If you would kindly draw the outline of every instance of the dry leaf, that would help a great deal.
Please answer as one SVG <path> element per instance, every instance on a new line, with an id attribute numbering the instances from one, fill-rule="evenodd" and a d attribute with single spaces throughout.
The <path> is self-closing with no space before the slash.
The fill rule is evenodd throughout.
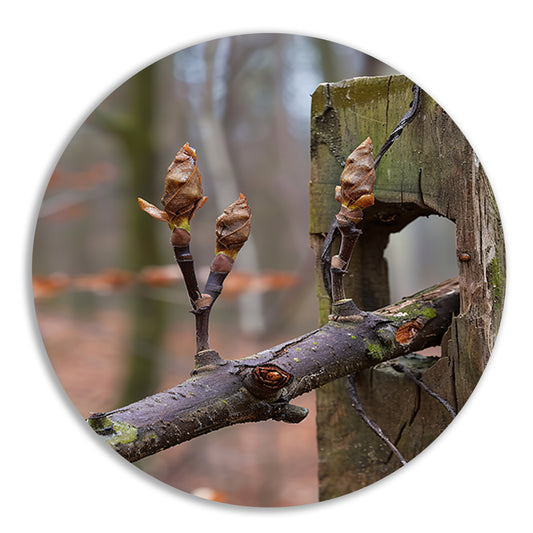
<path id="1" fill-rule="evenodd" d="M 243 293 L 262 293 L 272 291 L 284 290 L 293 287 L 299 283 L 300 278 L 292 273 L 284 272 L 264 272 L 252 274 L 236 270 L 234 270 L 231 275 L 225 280 L 223 294 L 224 298 L 231 299 L 239 296 Z"/>
<path id="2" fill-rule="evenodd" d="M 223 214 L 218 217 L 216 223 L 216 254 L 222 253 L 233 259 L 234 259 L 248 238 L 251 230 L 251 210 L 244 195 L 240 193 L 240 198 L 224 210 Z"/>
<path id="3" fill-rule="evenodd" d="M 34 276 L 32 280 L 32 283 L 34 298 L 37 299 L 52 297 L 66 289 L 69 285 L 71 281 L 70 277 L 61 273 L 57 273 L 48 277 Z"/>
<path id="4" fill-rule="evenodd" d="M 172 285 L 182 278 L 181 273 L 176 267 L 175 265 L 169 265 L 167 266 L 163 266 L 147 267 L 142 270 L 139 275 L 139 280 L 147 285 L 163 287 Z"/>
<path id="5" fill-rule="evenodd" d="M 109 292 L 132 285 L 135 281 L 135 274 L 127 271 L 116 269 L 107 269 L 98 273 L 78 276 L 73 279 L 73 288 L 80 290 L 98 292 Z"/>
<path id="6" fill-rule="evenodd" d="M 182 275 L 175 265 L 147 267 L 137 274 L 130 272 L 115 269 L 107 270 L 93 274 L 79 275 L 75 277 L 60 273 L 53 274 L 47 277 L 39 276 L 34 276 L 32 281 L 34 298 L 40 300 L 55 296 L 64 292 L 71 290 L 105 293 L 133 286 L 137 282 L 156 287 L 167 287 L 173 285 L 182 279 Z M 246 292 L 253 292 L 260 293 L 288 289 L 299 283 L 300 278 L 292 273 L 284 272 L 263 272 L 252 274 L 236 270 L 224 281 L 224 297 L 229 299 L 237 297 Z M 208 278 L 209 267 L 202 267 L 199 273 L 201 278 Z"/>

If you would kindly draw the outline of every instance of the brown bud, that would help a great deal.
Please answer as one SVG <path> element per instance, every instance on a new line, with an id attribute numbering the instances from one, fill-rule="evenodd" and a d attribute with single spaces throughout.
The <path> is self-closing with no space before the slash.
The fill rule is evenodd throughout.
<path id="1" fill-rule="evenodd" d="M 173 230 L 177 227 L 189 230 L 189 224 L 194 214 L 207 200 L 203 195 L 201 179 L 201 175 L 197 165 L 197 159 L 195 151 L 186 143 L 177 153 L 166 173 L 164 193 L 161 201 L 164 207 L 163 211 L 142 199 L 138 199 L 141 208 L 156 219 L 167 222 Z"/>
<path id="2" fill-rule="evenodd" d="M 341 185 L 336 187 L 335 198 L 347 209 L 357 211 L 355 218 L 359 218 L 359 211 L 374 204 L 374 199 L 373 191 L 376 177 L 374 168 L 373 145 L 371 139 L 367 138 L 364 142 L 359 145 L 349 156 L 344 169 L 340 177 L 340 181 Z"/>
<path id="3" fill-rule="evenodd" d="M 216 254 L 223 253 L 233 260 L 248 238 L 251 230 L 251 210 L 248 204 L 245 196 L 241 194 L 239 199 L 224 210 L 223 214 L 218 217 L 216 223 Z"/>
<path id="4" fill-rule="evenodd" d="M 186 143 L 177 153 L 171 165 L 169 166 L 165 180 L 165 188 L 163 196 L 161 200 L 165 211 L 168 215 L 171 223 L 181 228 L 186 221 L 187 226 L 197 209 L 201 207 L 205 202 L 207 198 L 203 196 L 201 176 L 197 163 L 197 159 L 195 151 Z"/>

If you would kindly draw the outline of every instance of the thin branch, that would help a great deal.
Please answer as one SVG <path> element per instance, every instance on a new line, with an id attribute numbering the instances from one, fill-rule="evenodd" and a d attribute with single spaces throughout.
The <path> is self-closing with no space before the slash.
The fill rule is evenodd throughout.
<path id="1" fill-rule="evenodd" d="M 356 243 L 362 231 L 356 228 L 356 224 L 352 221 L 348 221 L 344 224 L 339 224 L 339 228 L 341 232 L 341 246 L 338 254 L 332 258 L 331 265 L 331 280 L 332 302 L 338 302 L 345 299 L 344 280 L 344 276 L 347 272 L 347 268 L 353 252 Z"/>
<path id="2" fill-rule="evenodd" d="M 374 204 L 374 197 L 373 193 L 375 181 L 373 146 L 371 139 L 367 138 L 350 154 L 345 167 L 340 177 L 340 184 L 335 191 L 335 199 L 341 203 L 341 208 L 335 217 L 341 234 L 341 243 L 339 253 L 331 259 L 331 293 L 333 303 L 345 300 L 344 281 L 344 276 L 352 255 L 355 244 L 362 232 L 355 226 L 363 219 L 363 210 Z M 354 314 L 359 312 L 354 303 Z"/>
<path id="3" fill-rule="evenodd" d="M 374 160 L 373 168 L 376 170 L 382 158 L 401 134 L 406 126 L 414 119 L 420 107 L 421 99 L 421 88 L 417 85 L 413 83 L 413 99 L 408 110 L 388 137 L 379 150 L 377 155 Z M 328 233 L 324 241 L 321 256 L 321 268 L 324 287 L 331 300 L 335 302 L 335 297 L 333 294 L 333 280 L 332 259 L 330 255 L 333 242 L 340 229 L 337 217 L 333 217 Z M 343 168 L 349 160 L 349 157 L 346 163 L 340 162 Z M 342 274 L 340 274 L 340 282 L 342 288 Z M 337 275 L 337 288 L 338 286 L 339 275 Z"/>
<path id="4" fill-rule="evenodd" d="M 457 280 L 449 280 L 373 313 L 362 312 L 354 316 L 338 312 L 335 304 L 330 321 L 319 329 L 275 347 L 242 359 L 225 361 L 212 349 L 195 354 L 195 366 L 190 379 L 170 389 L 111 412 L 92 415 L 87 422 L 119 453 L 130 461 L 134 461 L 209 432 L 234 424 L 271 419 L 295 423 L 306 417 L 307 409 L 288 403 L 294 398 L 334 380 L 423 348 L 438 344 L 459 309 L 459 288 Z"/>
<path id="5" fill-rule="evenodd" d="M 430 389 L 427 385 L 415 376 L 411 370 L 400 363 L 393 363 L 391 366 L 397 371 L 403 373 L 410 379 L 427 393 L 427 394 L 436 399 L 444 406 L 452 418 L 456 418 L 456 413 L 450 404 L 444 399 L 436 393 Z"/>
<path id="6" fill-rule="evenodd" d="M 397 448 L 383 432 L 379 425 L 370 419 L 363 407 L 358 395 L 354 375 L 350 375 L 348 378 L 348 387 L 352 400 L 352 404 L 358 414 L 367 425 L 391 450 L 403 465 L 407 465 L 407 462 Z"/>
<path id="7" fill-rule="evenodd" d="M 375 159 L 374 168 L 377 168 L 383 156 L 386 152 L 399 137 L 405 128 L 414 118 L 420 106 L 421 96 L 421 90 L 419 86 L 414 83 L 412 88 L 413 94 L 413 99 L 408 110 L 402 118 L 381 147 Z"/>
<path id="8" fill-rule="evenodd" d="M 182 273 L 193 310 L 196 306 L 196 302 L 201 298 L 201 293 L 199 289 L 194 267 L 194 261 L 191 253 L 190 252 L 189 243 L 181 246 L 173 246 L 176 261 Z"/>

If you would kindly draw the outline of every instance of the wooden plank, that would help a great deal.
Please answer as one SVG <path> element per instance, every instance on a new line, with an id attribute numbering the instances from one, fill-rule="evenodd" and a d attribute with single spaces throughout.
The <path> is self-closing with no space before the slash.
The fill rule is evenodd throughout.
<path id="1" fill-rule="evenodd" d="M 357 244 L 346 281 L 346 292 L 362 309 L 374 309 L 389 303 L 388 266 L 383 257 L 390 233 L 399 231 L 418 216 L 434 214 L 446 217 L 456 223 L 456 237 L 461 294 L 461 314 L 455 320 L 442 342 L 442 358 L 423 375 L 457 410 L 463 406 L 479 379 L 488 359 L 500 321 L 505 289 L 505 254 L 501 224 L 495 200 L 484 172 L 471 146 L 447 113 L 428 95 L 422 91 L 420 108 L 416 116 L 382 159 L 377 171 L 375 190 L 376 204 L 366 210 L 361 227 L 363 235 Z M 346 157 L 369 135 L 373 139 L 375 153 L 408 109 L 412 99 L 412 82 L 404 76 L 358 78 L 320 85 L 313 94 L 311 114 L 311 142 L 310 223 L 311 243 L 317 254 L 317 285 L 322 322 L 327 320 L 329 301 L 322 285 L 318 259 L 324 236 L 339 205 L 333 197 Z M 317 395 L 320 497 L 326 499 L 363 487 L 399 467 L 375 442 L 375 437 L 363 429 L 355 419 L 345 382 L 341 380 L 321 389 Z M 412 458 L 442 432 L 448 422 L 435 412 L 425 412 L 423 421 L 420 409 L 414 416 L 406 406 L 413 401 L 407 387 L 394 385 L 397 423 L 419 438 L 399 438 L 405 457 Z M 380 376 L 380 369 L 374 369 L 371 377 L 359 376 L 361 398 L 369 402 L 369 409 L 380 423 L 395 431 L 386 408 L 378 399 L 390 385 L 390 376 Z M 406 377 L 394 376 L 401 383 Z M 342 484 L 337 478 L 342 471 Z"/>

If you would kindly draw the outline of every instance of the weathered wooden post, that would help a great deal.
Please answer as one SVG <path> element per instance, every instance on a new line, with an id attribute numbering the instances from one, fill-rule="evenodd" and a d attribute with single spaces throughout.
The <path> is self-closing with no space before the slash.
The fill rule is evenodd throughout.
<path id="1" fill-rule="evenodd" d="M 488 360 L 501 317 L 505 286 L 505 254 L 502 228 L 495 200 L 483 169 L 466 139 L 444 110 L 423 91 L 420 108 L 416 116 L 382 159 L 377 174 L 374 206 L 366 209 L 363 222 L 359 226 L 364 232 L 357 244 L 345 281 L 346 293 L 361 309 L 372 310 L 389 303 L 388 266 L 383 255 L 391 233 L 398 232 L 417 217 L 432 214 L 443 216 L 455 222 L 461 301 L 460 315 L 456 317 L 442 341 L 441 358 L 413 358 L 409 362 L 431 388 L 458 410 L 462 408 L 478 381 Z M 311 136 L 312 174 L 310 184 L 310 237 L 317 256 L 317 279 L 321 318 L 324 323 L 330 310 L 329 299 L 323 288 L 319 262 L 324 237 L 339 206 L 334 197 L 343 163 L 353 149 L 370 135 L 377 150 L 407 110 L 413 97 L 412 82 L 402 75 L 353 79 L 319 85 L 312 97 Z M 400 463 L 390 450 L 359 418 L 352 406 L 344 378 L 319 389 L 317 395 L 320 500 L 325 500 L 351 492 L 375 482 L 398 468 Z M 442 405 L 389 365 L 359 373 L 357 377 L 359 395 L 369 415 L 375 420 L 409 461 L 433 441 L 448 425 L 450 417 Z"/>

